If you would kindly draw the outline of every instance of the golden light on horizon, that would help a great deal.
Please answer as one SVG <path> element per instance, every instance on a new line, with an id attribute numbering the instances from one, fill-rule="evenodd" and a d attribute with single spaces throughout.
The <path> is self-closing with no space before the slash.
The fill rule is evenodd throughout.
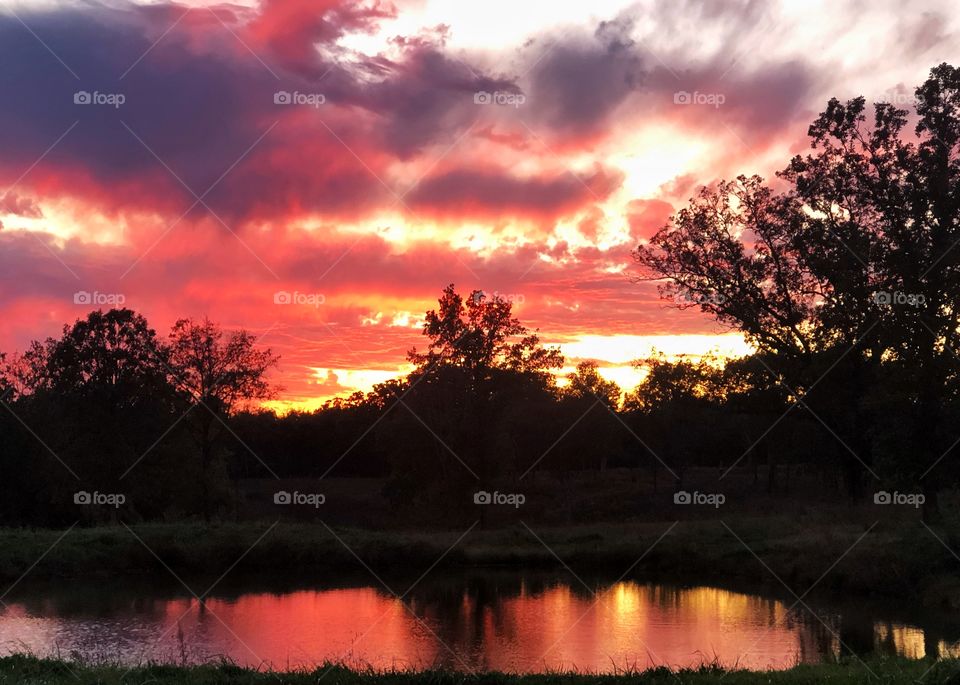
<path id="1" fill-rule="evenodd" d="M 671 358 L 688 356 L 697 357 L 713 355 L 724 358 L 733 358 L 750 354 L 752 350 L 740 334 L 731 333 L 714 335 L 702 334 L 660 335 L 608 335 L 587 334 L 575 337 L 574 341 L 561 343 L 561 349 L 568 358 L 601 360 L 612 363 L 623 364 L 661 354 Z"/>
<path id="2" fill-rule="evenodd" d="M 554 372 L 561 387 L 567 384 L 566 376 L 576 371 L 576 363 L 581 360 L 595 360 L 598 365 L 598 373 L 605 379 L 615 382 L 625 393 L 633 389 L 645 378 L 646 370 L 640 366 L 634 366 L 632 362 L 662 353 L 669 359 L 694 358 L 713 356 L 720 358 L 734 358 L 748 354 L 752 351 L 739 334 L 716 335 L 581 335 L 568 342 L 554 343 L 547 341 L 548 345 L 558 344 L 567 360 L 565 366 Z M 407 375 L 413 367 L 405 362 L 394 368 L 384 367 L 363 369 L 316 367 L 309 367 L 309 384 L 316 387 L 317 394 L 296 396 L 268 401 L 262 404 L 264 408 L 283 414 L 292 411 L 313 411 L 322 407 L 325 402 L 336 397 L 345 397 L 357 391 L 368 393 L 376 384 Z M 418 328 L 420 319 L 407 312 L 398 312 L 389 321 L 385 315 L 367 319 L 366 326 L 389 325 Z"/>

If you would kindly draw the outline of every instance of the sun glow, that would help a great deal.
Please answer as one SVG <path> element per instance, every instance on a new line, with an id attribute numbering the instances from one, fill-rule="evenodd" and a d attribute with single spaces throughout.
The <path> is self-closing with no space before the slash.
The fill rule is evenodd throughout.
<path id="1" fill-rule="evenodd" d="M 561 348 L 568 359 L 589 359 L 619 364 L 626 364 L 635 360 L 663 354 L 670 358 L 712 356 L 725 357 L 739 357 L 750 353 L 751 349 L 740 334 L 722 334 L 718 335 L 580 335 L 572 341 L 561 343 Z"/>

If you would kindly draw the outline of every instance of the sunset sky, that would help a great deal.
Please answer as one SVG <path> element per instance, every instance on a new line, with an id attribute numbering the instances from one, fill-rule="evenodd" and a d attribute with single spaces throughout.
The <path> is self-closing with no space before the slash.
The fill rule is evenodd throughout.
<path id="1" fill-rule="evenodd" d="M 743 352 L 744 344 L 695 311 L 680 312 L 658 300 L 654 284 L 636 282 L 630 251 L 659 228 L 701 185 L 746 172 L 768 176 L 807 146 L 806 127 L 831 96 L 911 103 L 912 88 L 939 62 L 960 63 L 957 17 L 949 2 L 818 2 L 558 0 L 266 0 L 251 3 L 0 0 L 0 350 L 12 353 L 96 308 L 119 302 L 144 314 L 163 336 L 177 317 L 206 315 L 227 327 L 246 327 L 283 357 L 273 379 L 284 387 L 278 407 L 314 407 L 328 397 L 369 387 L 404 370 L 406 350 L 423 342 L 419 323 L 447 283 L 511 297 L 521 320 L 564 351 L 571 367 L 581 359 L 597 359 L 605 375 L 629 388 L 638 378 L 629 361 L 657 349 L 668 353 Z"/>

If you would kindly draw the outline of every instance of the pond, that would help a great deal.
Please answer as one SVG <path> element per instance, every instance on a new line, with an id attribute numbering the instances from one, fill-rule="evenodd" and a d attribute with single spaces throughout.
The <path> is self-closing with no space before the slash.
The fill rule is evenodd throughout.
<path id="1" fill-rule="evenodd" d="M 334 662 L 385 669 L 417 669 L 438 666 L 457 669 L 520 672 L 572 669 L 606 672 L 627 668 L 696 666 L 705 662 L 754 668 L 785 668 L 801 662 L 816 662 L 843 654 L 957 655 L 960 635 L 908 610 L 872 607 L 864 603 L 792 605 L 794 600 L 710 586 L 687 586 L 631 581 L 581 583 L 575 580 L 534 575 L 494 573 L 423 580 L 401 600 L 382 586 L 361 583 L 263 590 L 262 583 L 212 593 L 201 602 L 187 592 L 144 584 L 128 587 L 121 583 L 26 586 L 6 596 L 0 617 L 0 646 L 3 650 L 136 664 L 151 661 L 194 663 L 226 658 L 243 665 L 284 670 Z"/>

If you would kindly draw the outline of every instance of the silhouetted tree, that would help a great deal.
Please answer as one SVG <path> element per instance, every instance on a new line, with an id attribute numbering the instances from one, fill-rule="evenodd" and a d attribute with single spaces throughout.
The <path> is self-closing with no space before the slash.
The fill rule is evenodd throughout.
<path id="1" fill-rule="evenodd" d="M 450 283 L 439 300 L 439 309 L 426 312 L 423 332 L 430 340 L 427 353 L 418 353 L 414 347 L 409 353 L 407 358 L 421 370 L 447 365 L 460 367 L 480 376 L 492 369 L 506 370 L 543 376 L 553 369 L 562 366 L 563 358 L 558 348 L 542 347 L 538 336 L 526 329 L 512 313 L 512 302 L 498 296 L 487 296 L 483 291 L 474 290 L 465 301 Z"/>
<path id="2" fill-rule="evenodd" d="M 960 303 L 960 227 L 958 143 L 960 136 L 960 71 L 943 63 L 917 91 L 917 120 L 912 141 L 907 130 L 908 112 L 885 103 L 877 104 L 869 127 L 864 98 L 831 102 L 810 128 L 813 153 L 795 157 L 780 176 L 789 188 L 777 194 L 756 176 L 706 189 L 635 254 L 640 264 L 655 278 L 664 279 L 663 294 L 682 303 L 688 302 L 741 331 L 771 366 L 770 372 L 791 389 L 791 395 L 843 442 L 845 474 L 852 494 L 858 490 L 860 471 L 874 465 L 874 452 L 884 445 L 871 437 L 871 394 L 892 394 L 900 408 L 895 420 L 907 427 L 911 450 L 896 455 L 893 472 L 916 480 L 940 458 L 947 443 L 945 412 L 956 392 L 957 360 L 950 350 L 956 341 Z M 936 512 L 937 490 L 943 478 L 923 478 L 928 517 Z M 840 403 L 835 390 L 846 391 Z M 816 396 L 806 396 L 817 385 Z"/>
<path id="3" fill-rule="evenodd" d="M 107 312 L 95 311 L 71 326 L 65 326 L 61 337 L 33 343 L 17 369 L 24 393 L 16 408 L 23 413 L 25 425 L 37 426 L 38 440 L 29 443 L 35 458 L 49 470 L 45 479 L 49 512 L 73 511 L 73 518 L 96 517 L 99 513 L 92 507 L 78 512 L 70 509 L 72 502 L 71 492 L 82 490 L 125 494 L 129 505 L 123 513 L 137 512 L 141 516 L 157 515 L 174 498 L 170 497 L 176 469 L 171 462 L 174 454 L 158 442 L 170 428 L 173 392 L 167 381 L 165 353 L 144 317 L 128 309 L 113 309 Z M 106 512 L 113 516 L 120 514 L 116 509 Z"/>
<path id="4" fill-rule="evenodd" d="M 581 399 L 588 399 L 593 398 L 599 401 L 609 408 L 616 409 L 619 405 L 622 392 L 617 383 L 605 380 L 599 373 L 597 363 L 593 361 L 583 361 L 578 364 L 575 372 L 567 375 L 568 385 L 564 387 L 562 394 Z"/>
<path id="5" fill-rule="evenodd" d="M 640 384 L 624 398 L 624 410 L 632 413 L 631 422 L 639 433 L 645 436 L 650 453 L 646 458 L 656 480 L 660 465 L 669 469 L 675 478 L 675 487 L 681 487 L 684 469 L 690 464 L 706 460 L 700 458 L 715 447 L 716 441 L 711 435 L 712 422 L 705 418 L 708 409 L 718 401 L 721 369 L 704 359 L 695 360 L 681 359 L 673 361 L 661 354 L 638 361 L 634 365 L 645 370 L 646 374 Z"/>
<path id="6" fill-rule="evenodd" d="M 270 349 L 257 349 L 255 336 L 243 330 L 226 333 L 217 325 L 206 319 L 199 322 L 189 319 L 180 319 L 172 328 L 166 348 L 171 375 L 200 457 L 202 502 L 203 515 L 208 521 L 215 507 L 217 451 L 229 434 L 227 419 L 234 410 L 248 403 L 272 397 L 274 390 L 266 378 L 266 372 L 279 361 Z"/>
<path id="7" fill-rule="evenodd" d="M 561 389 L 559 406 L 552 410 L 559 415 L 567 433 L 556 449 L 560 459 L 552 459 L 549 463 L 554 464 L 558 461 L 571 467 L 581 469 L 595 466 L 600 472 L 605 471 L 612 455 L 619 455 L 627 433 L 626 429 L 614 414 L 619 409 L 621 390 L 615 382 L 605 380 L 599 375 L 597 362 L 584 360 L 578 364 L 575 372 L 567 375 L 567 384 Z"/>
<path id="8" fill-rule="evenodd" d="M 392 412 L 392 420 L 383 427 L 383 433 L 393 436 L 393 468 L 387 491 L 396 502 L 432 502 L 444 508 L 465 501 L 469 487 L 484 488 L 495 478 L 509 478 L 526 456 L 531 463 L 535 457 L 519 453 L 526 445 L 519 435 L 530 427 L 517 417 L 554 391 L 552 369 L 562 367 L 563 359 L 558 349 L 544 347 L 536 334 L 529 331 L 512 314 L 512 303 L 499 297 L 489 297 L 477 289 L 464 299 L 451 284 L 444 289 L 437 310 L 427 311 L 423 331 L 430 341 L 425 354 L 412 349 L 407 357 L 416 367 L 396 397 L 382 400 Z"/>

